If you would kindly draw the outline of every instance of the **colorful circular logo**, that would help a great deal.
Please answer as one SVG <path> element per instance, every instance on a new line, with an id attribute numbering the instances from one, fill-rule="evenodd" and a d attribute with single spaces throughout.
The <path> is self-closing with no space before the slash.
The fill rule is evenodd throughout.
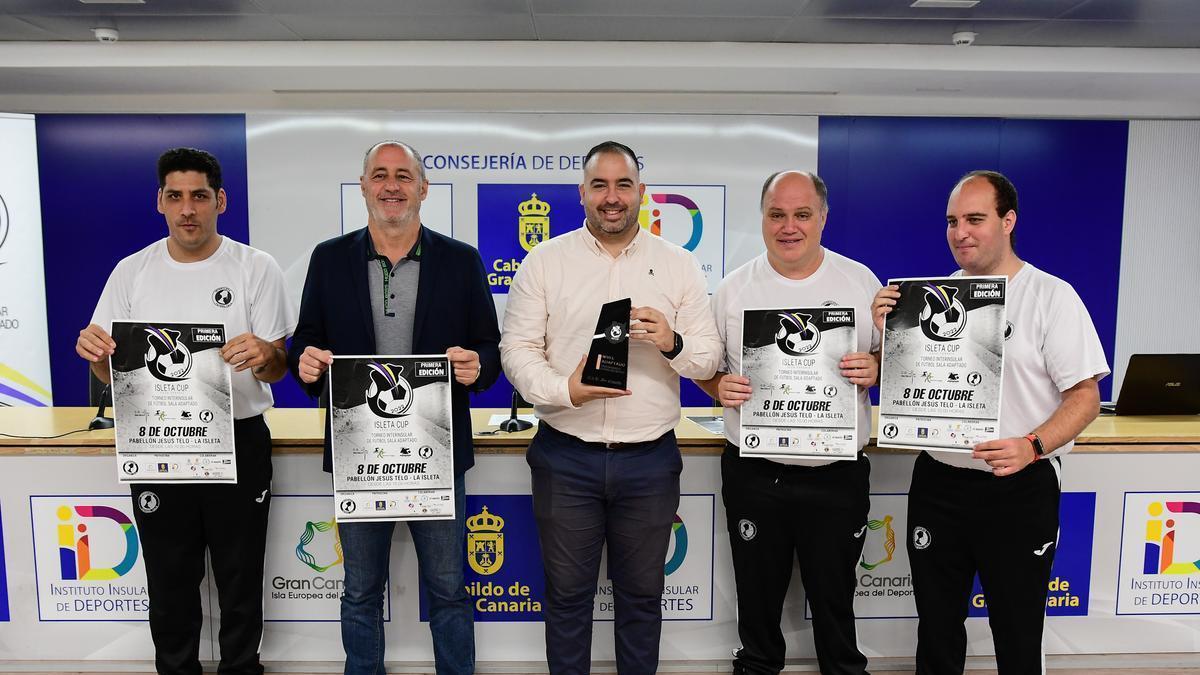
<path id="1" fill-rule="evenodd" d="M 2 195 L 0 195 L 0 248 L 2 248 L 7 238 L 10 227 L 10 221 L 8 211 Z"/>
<path id="2" fill-rule="evenodd" d="M 687 551 L 688 539 L 686 526 L 677 513 L 672 524 L 673 539 L 674 543 L 672 555 L 665 565 L 665 575 L 669 576 L 677 570 L 682 564 L 686 556 Z"/>

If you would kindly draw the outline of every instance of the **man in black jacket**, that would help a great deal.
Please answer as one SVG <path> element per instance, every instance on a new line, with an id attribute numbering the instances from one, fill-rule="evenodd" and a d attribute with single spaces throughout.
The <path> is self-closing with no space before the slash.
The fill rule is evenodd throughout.
<path id="1" fill-rule="evenodd" d="M 367 227 L 318 244 L 311 257 L 302 298 L 299 321 L 289 353 L 289 368 L 311 395 L 317 396 L 327 390 L 326 373 L 334 353 L 352 355 L 446 353 L 453 368 L 452 404 L 456 515 L 453 521 L 409 522 L 422 577 L 430 598 L 430 622 L 437 673 L 471 673 L 474 669 L 473 613 L 463 582 L 465 514 L 463 473 L 474 464 L 468 391 L 482 391 L 492 384 L 499 374 L 499 329 L 482 261 L 476 249 L 421 226 L 420 208 L 429 188 L 419 153 L 407 144 L 386 140 L 371 147 L 366 154 L 360 184 L 368 212 Z M 345 673 L 375 673 L 384 672 L 383 602 L 394 522 L 342 523 L 339 528 L 345 559 L 346 585 L 341 603 L 342 637 L 347 656 Z M 332 470 L 329 421 L 326 417 L 324 470 Z"/>

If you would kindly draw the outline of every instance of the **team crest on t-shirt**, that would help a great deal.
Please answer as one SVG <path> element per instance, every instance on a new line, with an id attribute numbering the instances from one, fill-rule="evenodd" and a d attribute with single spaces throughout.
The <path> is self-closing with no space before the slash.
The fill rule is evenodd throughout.
<path id="1" fill-rule="evenodd" d="M 1005 341 L 1009 340 L 1012 336 L 1014 332 L 1014 327 L 1011 321 L 1007 321 L 1006 328 L 1004 334 L 1004 339 Z"/>
<path id="2" fill-rule="evenodd" d="M 212 300 L 216 306 L 225 308 L 230 306 L 233 301 L 233 294 L 230 288 L 226 287 L 221 287 L 213 291 Z"/>

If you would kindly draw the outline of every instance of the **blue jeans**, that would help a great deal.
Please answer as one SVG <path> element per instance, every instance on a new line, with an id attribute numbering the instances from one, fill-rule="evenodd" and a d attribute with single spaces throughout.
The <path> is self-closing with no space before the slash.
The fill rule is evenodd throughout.
<path id="1" fill-rule="evenodd" d="M 617 671 L 623 675 L 653 675 L 658 666 L 664 570 L 672 523 L 679 504 L 679 480 L 683 462 L 673 432 L 659 439 L 616 450 L 600 449 L 542 423 L 526 454 L 532 473 L 533 501 L 546 577 L 546 601 L 544 609 L 547 662 L 552 675 L 589 675 L 593 607 L 602 548 L 608 546 L 608 573 L 613 583 L 615 640 Z"/>
<path id="2" fill-rule="evenodd" d="M 420 579 L 428 593 L 429 620 L 434 649 L 436 674 L 473 674 L 475 657 L 472 607 L 465 589 L 463 570 L 465 558 L 465 497 L 463 475 L 455 477 L 455 520 L 408 522 L 417 555 Z M 394 522 L 364 522 L 339 524 L 339 532 L 344 554 L 345 588 L 341 603 L 341 625 L 343 645 L 346 653 L 345 675 L 383 675 L 385 649 L 383 611 Z"/>

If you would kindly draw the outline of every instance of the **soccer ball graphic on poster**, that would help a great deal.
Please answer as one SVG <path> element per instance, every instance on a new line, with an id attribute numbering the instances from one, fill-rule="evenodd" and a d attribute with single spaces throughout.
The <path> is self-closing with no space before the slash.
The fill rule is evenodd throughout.
<path id="1" fill-rule="evenodd" d="M 958 339 L 966 324 L 966 310 L 957 298 L 959 289 L 954 286 L 925 284 L 924 304 L 920 314 L 920 326 L 927 337 L 937 341 L 948 341 Z"/>
<path id="2" fill-rule="evenodd" d="M 780 350 L 789 355 L 796 356 L 813 352 L 820 342 L 821 336 L 820 330 L 811 321 L 812 315 L 796 312 L 782 312 L 778 314 L 780 324 L 775 336 L 776 343 Z"/>

